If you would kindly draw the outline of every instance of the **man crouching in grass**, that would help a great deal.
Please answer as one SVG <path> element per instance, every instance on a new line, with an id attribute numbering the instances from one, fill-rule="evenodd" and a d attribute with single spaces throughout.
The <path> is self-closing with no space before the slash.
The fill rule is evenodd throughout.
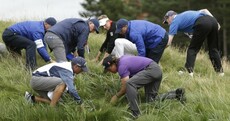
<path id="1" fill-rule="evenodd" d="M 176 99 L 182 102 L 186 101 L 185 100 L 184 94 L 185 92 L 184 88 L 179 88 L 173 91 L 168 92 L 159 96 L 158 97 L 158 92 L 162 79 L 162 72 L 158 64 L 151 59 L 145 57 L 137 56 L 130 56 L 124 55 L 123 57 L 117 58 L 113 56 L 109 56 L 104 59 L 103 61 L 104 71 L 108 71 L 112 73 L 116 73 L 118 72 L 121 79 L 121 87 L 119 91 L 112 97 L 110 103 L 114 104 L 119 100 L 117 99 L 125 94 L 126 94 L 129 104 L 129 108 L 134 118 L 138 118 L 138 117 L 141 113 L 139 108 L 138 105 L 138 96 L 137 98 L 138 90 L 139 88 L 143 87 L 145 88 L 145 92 L 146 102 L 152 102 L 159 99 L 163 101 L 165 99 Z"/>
<path id="2" fill-rule="evenodd" d="M 30 84 L 33 90 L 35 90 L 39 95 L 40 96 L 35 96 L 31 94 L 28 92 L 25 93 L 25 97 L 27 101 L 32 103 L 39 102 L 49 103 L 51 107 L 55 107 L 57 103 L 67 86 L 69 94 L 71 95 L 78 104 L 82 104 L 82 100 L 78 94 L 74 86 L 74 74 L 78 74 L 82 72 L 87 72 L 88 70 L 85 59 L 81 57 L 76 57 L 72 59 L 72 62 L 51 63 L 39 68 L 33 72 L 32 77 Z M 53 94 L 52 98 L 49 98 L 48 93 L 48 92 L 52 92 L 53 90 Z"/>

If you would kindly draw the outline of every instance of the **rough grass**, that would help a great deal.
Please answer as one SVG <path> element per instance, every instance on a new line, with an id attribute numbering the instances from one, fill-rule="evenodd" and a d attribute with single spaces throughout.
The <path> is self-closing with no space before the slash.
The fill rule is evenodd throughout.
<path id="1" fill-rule="evenodd" d="M 108 103 L 112 95 L 119 89 L 120 83 L 118 75 L 108 73 L 104 74 L 102 66 L 92 61 L 98 52 L 99 48 L 105 37 L 105 34 L 93 34 L 89 36 L 90 53 L 85 55 L 91 72 L 87 74 L 80 74 L 76 76 L 75 81 L 76 87 L 80 95 L 84 101 L 84 107 L 81 107 L 74 102 L 68 95 L 64 97 L 64 102 L 59 103 L 54 109 L 45 104 L 39 104 L 31 105 L 26 103 L 24 99 L 24 92 L 29 91 L 36 94 L 30 87 L 31 72 L 24 70 L 25 56 L 21 58 L 15 58 L 8 54 L 0 57 L 0 110 L 0 120 L 5 121 L 13 121 L 17 120 L 28 121 L 36 120 L 47 121 L 63 121 L 71 120 L 88 121 L 121 121 L 133 120 L 130 114 L 127 110 L 128 107 L 126 98 L 122 97 L 117 105 L 113 106 Z M 161 93 L 180 87 L 186 88 L 187 103 L 184 105 L 175 100 L 160 102 L 156 102 L 149 104 L 145 103 L 144 98 L 144 93 L 143 89 L 139 89 L 140 105 L 142 115 L 136 120 L 143 121 L 160 121 L 158 120 L 167 121 L 230 121 L 230 98 L 229 94 L 230 90 L 230 83 L 229 79 L 230 75 L 229 66 L 229 62 L 223 62 L 225 73 L 225 77 L 220 77 L 214 72 L 206 52 L 201 51 L 198 55 L 195 67 L 195 75 L 193 79 L 186 74 L 180 75 L 177 72 L 182 69 L 185 61 L 186 53 L 184 52 L 179 52 L 178 48 L 168 47 L 165 51 L 160 64 L 163 71 L 163 78 L 159 93 Z M 12 22 L 4 22 L 0 21 L 0 32 L 2 32 L 6 26 L 10 25 Z M 37 58 L 39 66 L 45 65 L 45 63 L 38 54 Z"/>

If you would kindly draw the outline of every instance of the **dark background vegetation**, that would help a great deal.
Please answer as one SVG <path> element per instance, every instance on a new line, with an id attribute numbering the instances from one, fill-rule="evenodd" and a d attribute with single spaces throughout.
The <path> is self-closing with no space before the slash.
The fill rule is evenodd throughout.
<path id="1" fill-rule="evenodd" d="M 82 5 L 87 11 L 79 13 L 83 17 L 87 17 L 98 16 L 102 14 L 108 15 L 110 19 L 116 21 L 121 18 L 125 18 L 129 20 L 138 19 L 144 19 L 155 23 L 160 25 L 168 31 L 168 26 L 162 24 L 163 17 L 168 10 L 173 10 L 179 13 L 188 10 L 198 10 L 206 8 L 213 14 L 220 24 L 221 28 L 219 34 L 219 39 L 220 53 L 224 59 L 230 59 L 230 42 L 228 41 L 230 37 L 230 30 L 229 32 L 230 24 L 230 10 L 229 8 L 230 4 L 230 0 L 86 0 Z M 176 35 L 174 40 L 173 45 L 179 47 L 183 49 L 186 48 L 189 43 L 189 38 L 182 33 Z M 204 43 L 203 47 L 206 51 L 207 49 Z"/>

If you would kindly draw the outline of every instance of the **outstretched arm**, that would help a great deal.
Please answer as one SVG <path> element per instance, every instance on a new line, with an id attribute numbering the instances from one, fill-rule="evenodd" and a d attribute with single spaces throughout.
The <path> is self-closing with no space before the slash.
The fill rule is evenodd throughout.
<path id="1" fill-rule="evenodd" d="M 126 83 L 129 79 L 129 76 L 127 76 L 121 79 L 121 87 L 118 93 L 115 94 L 111 99 L 110 103 L 114 105 L 115 103 L 116 105 L 117 100 L 118 102 L 119 97 L 123 96 L 126 92 Z"/>
<path id="2" fill-rule="evenodd" d="M 174 35 L 169 35 L 168 40 L 168 42 L 167 47 L 171 45 Z"/>

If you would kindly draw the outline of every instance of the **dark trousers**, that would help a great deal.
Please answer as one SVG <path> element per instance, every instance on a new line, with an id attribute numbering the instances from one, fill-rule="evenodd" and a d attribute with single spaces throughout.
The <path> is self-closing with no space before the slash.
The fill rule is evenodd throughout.
<path id="1" fill-rule="evenodd" d="M 10 30 L 9 29 L 5 29 L 5 31 L 3 33 L 2 38 L 4 42 L 5 43 L 7 48 L 11 53 L 15 53 L 19 55 L 21 55 L 21 51 L 22 49 L 26 49 L 26 66 L 31 69 L 35 69 L 36 65 L 36 44 L 31 40 L 27 38 L 20 35 L 18 35 Z"/>
<path id="2" fill-rule="evenodd" d="M 207 41 L 209 52 L 209 56 L 212 63 L 215 71 L 218 72 L 223 72 L 222 63 L 221 65 L 221 60 L 219 52 L 218 35 L 218 25 L 216 19 L 212 17 L 208 16 L 201 16 L 203 17 L 199 17 L 195 23 L 194 28 L 193 36 L 187 51 L 187 57 L 185 66 L 190 74 L 190 72 L 193 72 L 194 65 L 196 58 L 197 54 L 199 51 L 206 38 L 207 40 Z"/>
<path id="3" fill-rule="evenodd" d="M 157 63 L 153 62 L 147 67 L 147 68 L 139 72 L 128 80 L 126 84 L 126 96 L 129 102 L 130 108 L 133 112 L 134 111 L 139 114 L 140 112 L 138 105 L 138 97 L 137 99 L 138 90 L 139 88 L 144 87 L 145 89 L 145 93 L 146 101 L 148 102 L 155 98 L 156 98 L 161 83 L 162 77 L 162 72 L 160 68 Z"/>
<path id="4" fill-rule="evenodd" d="M 164 37 L 160 43 L 154 48 L 152 48 L 146 49 L 146 57 L 147 57 L 151 59 L 157 63 L 159 63 L 160 60 L 167 44 L 168 42 L 168 33 L 166 32 Z"/>

